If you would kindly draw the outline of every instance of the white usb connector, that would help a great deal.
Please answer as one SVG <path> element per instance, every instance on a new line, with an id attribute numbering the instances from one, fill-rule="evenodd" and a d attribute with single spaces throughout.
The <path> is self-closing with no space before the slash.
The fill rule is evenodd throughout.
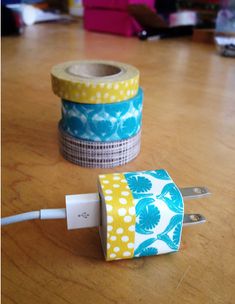
<path id="1" fill-rule="evenodd" d="M 100 222 L 100 201 L 98 193 L 89 193 L 91 194 L 68 195 L 65 196 L 66 202 L 67 225 L 68 230 L 75 229 L 93 227 L 99 226 Z"/>

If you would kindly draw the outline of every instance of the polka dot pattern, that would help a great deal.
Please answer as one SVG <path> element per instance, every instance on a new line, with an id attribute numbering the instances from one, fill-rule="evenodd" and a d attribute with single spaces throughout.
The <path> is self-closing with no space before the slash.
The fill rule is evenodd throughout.
<path id="1" fill-rule="evenodd" d="M 122 101 L 127 100 L 133 97 L 137 94 L 139 85 L 139 81 L 138 77 L 136 77 L 133 84 L 130 83 L 130 81 L 126 81 L 127 87 L 121 82 L 118 84 L 121 89 L 120 91 L 106 84 L 102 87 L 98 83 L 95 87 L 91 84 L 66 82 L 59 79 L 53 78 L 52 83 L 53 92 L 60 97 L 64 99 L 69 100 L 80 103 L 92 104 L 113 103 Z M 119 94 L 121 90 L 122 94 Z"/>
<path id="2" fill-rule="evenodd" d="M 74 102 L 90 104 L 113 103 L 123 101 L 131 98 L 137 94 L 139 86 L 139 71 L 135 68 L 129 65 L 117 63 L 112 64 L 122 66 L 124 71 L 121 77 L 115 76 L 110 79 L 107 76 L 103 81 L 101 76 L 99 80 L 90 78 L 86 80 L 78 75 L 76 76 L 72 75 L 68 72 L 68 68 L 74 64 L 75 65 L 79 64 L 79 62 L 68 62 L 66 63 L 57 65 L 53 68 L 51 72 L 52 86 L 53 92 L 60 97 L 64 99 L 70 100 Z"/>
<path id="3" fill-rule="evenodd" d="M 135 230 L 132 228 L 136 226 L 135 225 L 136 218 L 134 210 L 135 210 L 134 201 L 131 191 L 127 185 L 125 177 L 123 174 L 115 173 L 116 174 L 99 175 L 99 181 L 101 186 L 102 192 L 101 197 L 106 206 L 107 216 L 107 232 L 106 259 L 108 260 L 123 259 L 132 258 L 134 254 Z"/>

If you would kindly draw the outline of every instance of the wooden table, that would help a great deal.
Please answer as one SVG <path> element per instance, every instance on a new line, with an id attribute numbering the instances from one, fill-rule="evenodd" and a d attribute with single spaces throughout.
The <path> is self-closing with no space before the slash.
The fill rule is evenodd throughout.
<path id="1" fill-rule="evenodd" d="M 2 158 L 2 216 L 46 208 L 64 208 L 64 195 L 70 194 L 96 192 L 97 174 L 104 172 L 145 170 L 159 168 L 166 168 L 179 186 L 207 185 L 213 194 L 210 198 L 185 203 L 185 212 L 202 213 L 208 220 L 206 224 L 184 229 L 180 251 L 175 254 L 113 262 L 104 261 L 97 229 L 67 231 L 65 220 L 26 222 L 4 227 L 2 231 L 2 303 L 53 303 L 103 303 L 162 303 L 207 303 L 235 303 L 235 227 L 234 222 L 235 206 L 235 60 L 218 56 L 213 46 L 194 43 L 187 39 L 176 39 L 151 42 L 142 42 L 137 39 L 85 32 L 80 24 L 44 24 L 28 27 L 21 37 L 4 38 L 2 45 L 3 94 L 2 99 L 2 137 L 3 141 Z M 145 93 L 143 119 L 142 146 L 141 153 L 136 160 L 125 166 L 107 170 L 81 168 L 66 161 L 59 155 L 57 135 L 57 124 L 60 117 L 60 99 L 51 92 L 50 71 L 54 64 L 70 60 L 96 58 L 123 61 L 134 65 L 141 71 L 141 84 Z"/>

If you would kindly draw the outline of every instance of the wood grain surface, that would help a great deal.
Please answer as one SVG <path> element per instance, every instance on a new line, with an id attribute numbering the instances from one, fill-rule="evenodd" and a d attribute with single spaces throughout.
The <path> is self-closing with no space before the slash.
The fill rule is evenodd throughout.
<path id="1" fill-rule="evenodd" d="M 150 304 L 199 303 L 214 304 L 235 303 L 235 223 L 235 60 L 218 56 L 214 46 L 196 43 L 186 39 L 165 40 L 152 42 L 142 42 L 137 39 L 85 32 L 80 24 L 45 24 L 28 27 L 21 37 L 3 38 L 2 43 L 2 216 L 46 208 L 64 208 L 64 195 L 95 192 L 98 173 L 142 170 L 166 168 L 179 186 L 207 185 L 213 194 L 210 198 L 185 202 L 185 212 L 201 213 L 208 219 L 206 224 L 184 229 L 180 251 L 174 254 L 111 262 L 104 261 L 97 229 L 67 231 L 65 220 L 23 222 L 2 228 L 2 303 L 36 304 L 43 303 L 69 304 L 85 303 L 113 303 L 117 304 L 146 303 Z M 142 147 L 139 157 L 125 166 L 114 169 L 88 169 L 73 165 L 62 158 L 58 151 L 57 125 L 60 115 L 60 99 L 51 92 L 50 71 L 54 64 L 75 59 L 103 59 L 123 61 L 136 66 L 141 72 L 141 85 L 145 92 L 143 118 Z"/>

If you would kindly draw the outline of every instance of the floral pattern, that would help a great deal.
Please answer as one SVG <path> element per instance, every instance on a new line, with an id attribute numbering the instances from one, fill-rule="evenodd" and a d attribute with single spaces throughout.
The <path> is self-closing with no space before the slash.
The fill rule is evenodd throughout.
<path id="1" fill-rule="evenodd" d="M 161 169 L 160 170 L 150 171 L 146 171 L 146 175 L 147 174 L 154 177 L 158 179 L 165 180 L 169 180 L 171 179 L 167 172 L 165 170 Z"/>
<path id="2" fill-rule="evenodd" d="M 153 205 L 149 205 L 141 211 L 139 219 L 139 223 L 140 227 L 141 227 L 146 230 L 146 231 L 151 230 L 159 223 L 160 217 L 160 213 L 158 209 L 158 208 Z"/>
<path id="3" fill-rule="evenodd" d="M 143 91 L 139 88 L 138 94 L 134 97 L 128 100 L 112 104 L 81 104 L 66 100 L 62 100 L 62 126 L 64 131 L 77 138 L 96 141 L 113 141 L 125 139 L 133 136 L 138 133 L 141 127 L 142 121 Z"/>
<path id="4" fill-rule="evenodd" d="M 168 173 L 164 170 L 133 172 L 124 174 L 126 178 L 129 187 L 132 192 L 135 204 L 136 221 L 135 232 L 135 245 L 134 256 L 136 257 L 154 255 L 163 253 L 176 251 L 179 249 L 182 229 L 184 208 L 182 195 L 177 187 L 173 182 Z"/>
<path id="5" fill-rule="evenodd" d="M 134 192 L 140 193 L 141 192 L 145 192 L 149 191 L 152 187 L 151 181 L 145 177 L 137 176 L 138 177 L 132 176 L 133 177 L 128 177 L 128 174 L 126 174 L 127 179 L 130 189 Z"/>
<path id="6" fill-rule="evenodd" d="M 183 208 L 183 206 L 181 202 L 181 194 L 178 189 L 174 183 L 170 183 L 166 185 L 165 185 L 160 195 L 157 195 L 156 198 L 164 201 L 172 211 L 177 212 L 181 212 Z"/>

